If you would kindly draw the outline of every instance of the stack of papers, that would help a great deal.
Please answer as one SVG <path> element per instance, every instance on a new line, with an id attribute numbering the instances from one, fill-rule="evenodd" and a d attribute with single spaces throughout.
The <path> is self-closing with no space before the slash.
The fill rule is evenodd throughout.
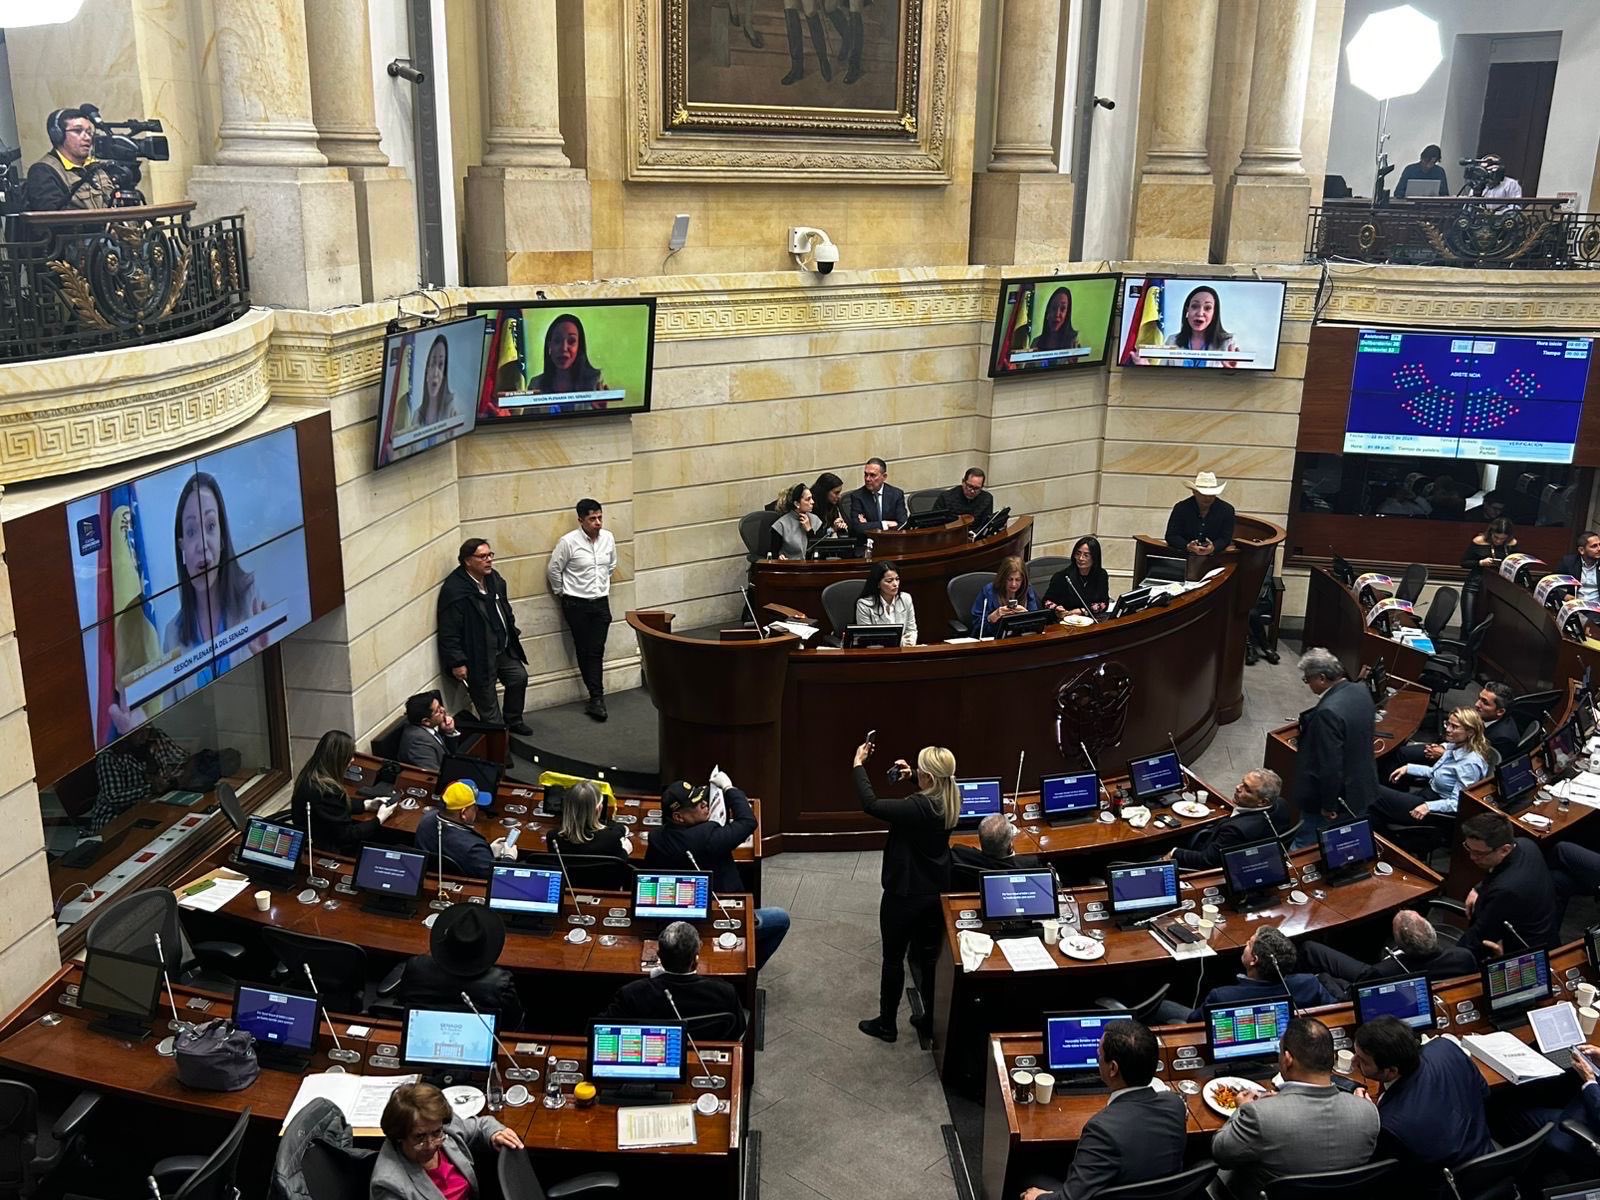
<path id="1" fill-rule="evenodd" d="M 247 888 L 250 882 L 245 876 L 225 868 L 218 868 L 176 889 L 179 907 L 198 911 L 217 912 Z"/>
<path id="2" fill-rule="evenodd" d="M 1552 791 L 1559 797 L 1563 796 L 1572 801 L 1593 808 L 1600 809 L 1600 775 L 1587 771 L 1583 771 L 1568 779 L 1563 780 L 1552 786 Z"/>
<path id="3" fill-rule="evenodd" d="M 300 1111 L 315 1098 L 327 1099 L 339 1108 L 351 1126 L 355 1137 L 382 1137 L 381 1117 L 391 1095 L 398 1087 L 419 1081 L 420 1075 L 388 1075 L 369 1077 L 357 1074 L 332 1074 L 320 1073 L 305 1076 L 285 1118 L 280 1134 Z"/>
<path id="4" fill-rule="evenodd" d="M 691 1145 L 696 1144 L 695 1107 L 691 1103 L 653 1106 L 620 1107 L 617 1112 L 617 1149 L 639 1149 L 664 1146 Z"/>
<path id="5" fill-rule="evenodd" d="M 789 633 L 800 638 L 805 641 L 817 635 L 819 631 L 816 626 L 792 621 L 775 621 L 768 628 Z"/>
<path id="6" fill-rule="evenodd" d="M 1039 937 L 1026 938 L 1007 938 L 1000 940 L 999 944 L 1003 954 L 1014 972 L 1058 969 L 1059 965 Z"/>
<path id="7" fill-rule="evenodd" d="M 1511 1033 L 1498 1031 L 1490 1034 L 1470 1034 L 1462 1039 L 1469 1054 L 1515 1085 L 1538 1079 L 1558 1076 L 1562 1073 L 1560 1069 Z"/>

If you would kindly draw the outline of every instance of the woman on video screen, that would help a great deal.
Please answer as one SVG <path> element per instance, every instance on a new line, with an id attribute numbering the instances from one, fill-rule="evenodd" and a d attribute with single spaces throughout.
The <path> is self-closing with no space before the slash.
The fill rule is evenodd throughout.
<path id="1" fill-rule="evenodd" d="M 533 393 L 545 395 L 604 390 L 606 386 L 600 370 L 589 362 L 586 337 L 579 318 L 571 314 L 561 314 L 551 323 L 544 338 L 544 368 L 541 374 L 531 381 L 529 390 Z"/>
<path id="2" fill-rule="evenodd" d="M 1033 350 L 1070 350 L 1079 348 L 1078 334 L 1072 323 L 1072 298 L 1070 290 L 1065 285 L 1054 289 L 1046 306 L 1042 329 L 1029 348 Z"/>
<path id="3" fill-rule="evenodd" d="M 441 333 L 435 336 L 428 350 L 423 376 L 420 402 L 414 410 L 408 412 L 404 428 L 419 428 L 440 422 L 451 416 L 455 409 L 455 398 L 449 386 L 449 344 L 445 335 Z"/>
<path id="4" fill-rule="evenodd" d="M 1223 351 L 1240 351 L 1239 345 L 1223 325 L 1220 300 L 1216 291 L 1210 286 L 1202 285 L 1193 289 L 1186 298 L 1182 312 L 1182 322 L 1179 331 L 1166 338 L 1164 346 L 1192 350 Z M 1146 366 L 1216 367 L 1235 368 L 1238 362 L 1228 359 L 1167 358 L 1146 360 L 1134 353 L 1130 358 L 1133 365 Z"/>

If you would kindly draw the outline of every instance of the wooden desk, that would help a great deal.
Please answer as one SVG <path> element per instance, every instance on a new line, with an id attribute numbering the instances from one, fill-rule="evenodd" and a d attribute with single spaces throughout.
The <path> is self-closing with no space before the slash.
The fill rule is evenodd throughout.
<path id="1" fill-rule="evenodd" d="M 133 1104 L 146 1104 L 184 1114 L 235 1117 L 247 1107 L 253 1111 L 248 1139 L 270 1156 L 300 1083 L 300 1075 L 264 1069 L 255 1083 L 238 1092 L 201 1092 L 181 1085 L 172 1059 L 160 1057 L 154 1047 L 166 1033 L 167 1013 L 164 1004 L 148 1041 L 132 1043 L 89 1030 L 89 1013 L 61 1002 L 67 985 L 77 984 L 81 967 L 70 962 L 0 1025 L 0 1070 L 11 1077 L 52 1079 L 94 1088 Z M 733 1200 L 739 1195 L 745 1118 L 744 1047 L 738 1043 L 706 1042 L 700 1050 L 728 1053 L 731 1062 L 715 1069 L 728 1083 L 719 1093 L 728 1103 L 728 1111 L 711 1117 L 696 1116 L 698 1140 L 693 1146 L 631 1152 L 617 1150 L 615 1108 L 601 1105 L 579 1110 L 571 1100 L 571 1085 L 563 1086 L 569 1103 L 560 1110 L 545 1109 L 539 1101 L 495 1114 L 521 1137 L 552 1181 L 600 1166 L 622 1173 L 626 1187 L 707 1188 L 709 1194 Z M 369 1075 L 403 1071 L 398 1059 L 374 1058 L 379 1047 L 402 1044 L 397 1023 L 357 1017 L 371 1032 L 356 1038 L 345 1031 L 351 1018 L 334 1017 L 344 1046 L 362 1053 L 362 1065 L 350 1068 Z M 503 1043 L 535 1042 L 559 1058 L 577 1060 L 581 1072 L 587 1059 L 587 1040 L 555 1033 L 505 1033 Z M 229 1012 L 226 1000 L 198 1016 L 185 1008 L 189 997 L 205 995 L 175 985 L 176 1000 L 187 1016 L 206 1019 Z M 323 1023 L 311 1070 L 325 1070 L 332 1042 Z M 680 1101 L 692 1101 L 696 1093 L 687 1082 L 670 1089 Z M 39 1018 L 52 1011 L 65 1018 L 53 1028 L 39 1024 Z M 543 1067 L 542 1055 L 522 1055 L 525 1065 Z"/>
<path id="2" fill-rule="evenodd" d="M 1324 647 L 1339 658 L 1351 678 L 1356 678 L 1362 670 L 1383 659 L 1389 674 L 1410 679 L 1418 678 L 1429 657 L 1413 647 L 1392 640 L 1367 628 L 1365 624 L 1365 610 L 1352 590 L 1340 581 L 1326 567 L 1312 566 L 1308 572 L 1308 595 L 1301 648 Z"/>
<path id="3" fill-rule="evenodd" d="M 926 643 L 937 643 L 949 636 L 948 623 L 951 613 L 946 586 L 959 575 L 981 571 L 992 575 L 1001 559 L 1008 556 L 1030 557 L 1033 535 L 1032 516 L 1013 518 L 1006 530 L 973 543 L 966 535 L 972 518 L 964 516 L 949 525 L 928 530 L 873 532 L 874 559 L 895 561 L 901 580 L 901 587 L 913 600 L 918 620 L 920 640 Z M 864 580 L 872 564 L 864 559 L 818 560 L 760 560 L 754 566 L 755 604 L 759 608 L 775 601 L 818 618 L 831 631 L 821 600 L 823 590 L 835 581 Z"/>
<path id="4" fill-rule="evenodd" d="M 1106 1091 L 1058 1089 L 1050 1104 L 1018 1105 L 1012 1096 L 1008 1078 L 1018 1056 L 1042 1056 L 1042 1028 L 1030 1032 L 992 1034 L 986 1050 L 982 1193 L 985 1200 L 1015 1200 L 1028 1176 L 1042 1173 L 1063 1177 L 1084 1125 L 1106 1104 Z M 1200 1084 L 1214 1073 L 1203 1060 L 1205 1037 L 1201 1024 L 1159 1026 L 1160 1059 L 1157 1077 L 1169 1085 L 1187 1077 Z M 1562 991 L 1552 1002 L 1566 998 L 1586 978 L 1592 977 L 1582 942 L 1574 942 L 1551 952 L 1552 977 Z M 1185 1095 L 1191 1154 L 1203 1156 L 1205 1140 L 1225 1123 L 1197 1094 Z M 1339 1004 L 1310 1011 L 1332 1030 L 1338 1048 L 1347 1048 L 1356 1022 L 1351 1004 Z M 1476 974 L 1447 982 L 1433 989 L 1454 1018 L 1459 1001 L 1481 998 L 1481 980 Z M 1482 1019 L 1451 1026 L 1456 1034 L 1487 1032 L 1491 1029 Z M 1478 1068 L 1493 1088 L 1510 1087 L 1509 1083 L 1480 1064 Z M 1375 1080 L 1355 1079 L 1371 1090 L 1379 1090 Z M 1194 1062 L 1200 1069 L 1179 1069 L 1182 1062 Z M 1524 1029 L 1518 1035 L 1531 1042 L 1531 1031 Z"/>
<path id="5" fill-rule="evenodd" d="M 629 612 L 659 720 L 662 769 L 666 778 L 701 772 L 714 760 L 768 801 L 764 814 L 767 849 L 876 847 L 884 840 L 883 826 L 861 813 L 851 780 L 852 753 L 869 729 L 877 728 L 879 752 L 871 767 L 876 782 L 887 762 L 933 743 L 953 749 L 962 775 L 1015 778 L 1019 751 L 1025 751 L 1029 778 L 1082 765 L 1070 742 L 1065 759 L 1057 744 L 1057 693 L 1061 685 L 1102 664 L 1118 664 L 1134 681 L 1120 744 L 1100 765 L 1110 775 L 1130 758 L 1167 749 L 1169 732 L 1186 758 L 1195 759 L 1215 734 L 1237 567 L 1225 566 L 1222 575 L 1162 607 L 1082 628 L 1058 625 L 1038 635 L 977 643 L 853 650 L 805 649 L 790 634 L 755 642 L 716 642 L 673 635 L 668 613 Z"/>
<path id="6" fill-rule="evenodd" d="M 1391 675 L 1392 682 L 1398 686 L 1384 704 L 1385 718 L 1377 722 L 1373 754 L 1380 759 L 1415 736 L 1425 718 L 1432 695 L 1419 685 Z M 1266 736 L 1263 765 L 1279 774 L 1283 781 L 1283 794 L 1290 797 L 1297 763 L 1299 726 L 1296 722 L 1270 729 Z"/>
<path id="7" fill-rule="evenodd" d="M 1081 930 L 1103 932 L 1106 955 L 1094 961 L 1071 960 L 1057 947 L 1048 948 L 1059 970 L 1014 973 L 997 944 L 975 973 L 960 969 L 958 918 L 963 910 L 978 911 L 976 895 L 945 896 L 943 902 L 944 931 L 936 968 L 932 1006 L 936 1063 L 946 1084 L 973 1090 L 981 1070 L 984 1037 L 998 1029 L 1037 1026 L 1044 1011 L 1064 1007 L 1063 994 L 1119 996 L 1131 1001 L 1145 997 L 1166 980 L 1181 983 L 1185 1001 L 1199 973 L 1213 986 L 1235 969 L 1235 958 L 1258 926 L 1269 923 L 1290 937 L 1318 934 L 1381 918 L 1439 892 L 1441 877 L 1380 837 L 1380 855 L 1395 871 L 1335 887 L 1324 887 L 1321 881 L 1296 884 L 1301 872 L 1319 861 L 1319 851 L 1310 848 L 1290 855 L 1291 877 L 1278 904 L 1256 910 L 1255 920 L 1237 911 L 1221 892 L 1221 871 L 1183 873 L 1180 880 L 1180 899 L 1218 903 L 1225 918 L 1211 944 L 1217 955 L 1197 961 L 1175 959 L 1147 928 L 1120 929 L 1110 921 L 1080 921 Z M 1107 903 L 1108 891 L 1102 886 L 1069 889 L 1084 915 L 1090 902 Z M 1290 904 L 1287 893 L 1298 885 L 1309 895 L 1305 905 Z"/>

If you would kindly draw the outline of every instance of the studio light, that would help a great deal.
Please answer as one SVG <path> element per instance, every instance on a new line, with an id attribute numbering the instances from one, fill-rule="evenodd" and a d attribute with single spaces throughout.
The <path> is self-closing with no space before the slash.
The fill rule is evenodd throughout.
<path id="1" fill-rule="evenodd" d="M 1374 204 L 1387 202 L 1385 178 L 1393 168 L 1386 154 L 1388 105 L 1391 99 L 1414 94 L 1424 86 L 1442 60 L 1438 23 L 1408 4 L 1368 15 L 1345 48 L 1346 65 L 1353 85 L 1379 102 L 1375 156 L 1376 178 L 1373 190 Z"/>
<path id="2" fill-rule="evenodd" d="M 0 0 L 0 28 L 8 29 L 65 23 L 76 17 L 84 0 Z"/>

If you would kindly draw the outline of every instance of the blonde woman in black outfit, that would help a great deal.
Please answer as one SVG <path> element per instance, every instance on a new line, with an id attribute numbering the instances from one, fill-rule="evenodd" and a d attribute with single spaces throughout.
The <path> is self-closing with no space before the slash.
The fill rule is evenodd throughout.
<path id="1" fill-rule="evenodd" d="M 576 783 L 566 791 L 563 802 L 561 829 L 549 831 L 546 838 L 547 846 L 553 850 L 558 848 L 566 855 L 608 856 L 626 860 L 633 849 L 627 826 L 613 821 L 610 806 L 597 786 L 585 779 Z"/>
<path id="2" fill-rule="evenodd" d="M 876 798 L 864 764 L 873 749 L 870 743 L 861 744 L 854 756 L 854 781 L 864 812 L 888 823 L 890 830 L 883 854 L 879 919 L 883 958 L 880 983 L 880 1009 L 877 1017 L 857 1023 L 861 1032 L 889 1043 L 897 1039 L 897 1014 L 904 983 L 904 962 L 908 952 L 921 974 L 920 986 L 931 991 L 937 942 L 941 930 L 940 897 L 949 884 L 951 860 L 949 839 L 959 815 L 959 798 L 955 782 L 956 762 L 951 750 L 926 746 L 919 754 L 915 773 L 918 792 L 903 798 Z M 902 758 L 894 764 L 901 779 L 911 775 L 911 767 Z M 931 1031 L 931 1016 L 913 1023 L 921 1033 Z"/>

